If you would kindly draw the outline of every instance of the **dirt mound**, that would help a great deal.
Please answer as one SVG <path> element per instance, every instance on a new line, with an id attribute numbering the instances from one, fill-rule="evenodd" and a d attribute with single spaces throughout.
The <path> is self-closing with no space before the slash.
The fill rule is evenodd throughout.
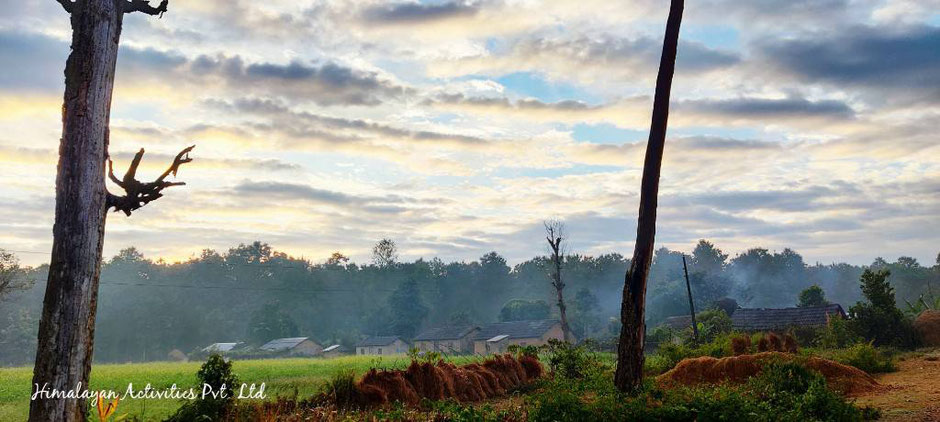
<path id="1" fill-rule="evenodd" d="M 940 310 L 924 310 L 915 320 L 913 326 L 920 336 L 924 346 L 933 347 L 940 347 Z"/>
<path id="2" fill-rule="evenodd" d="M 879 385 L 870 375 L 856 368 L 828 360 L 814 357 L 802 358 L 789 354 L 777 352 L 764 352 L 756 354 L 728 357 L 719 359 L 711 357 L 702 357 L 683 360 L 673 369 L 657 377 L 657 381 L 663 385 L 691 385 L 698 384 L 739 383 L 759 374 L 764 365 L 774 360 L 785 361 L 797 359 L 808 367 L 819 372 L 825 378 L 830 387 L 845 394 L 854 394 L 875 390 Z"/>
<path id="3" fill-rule="evenodd" d="M 542 375 L 543 369 L 537 358 L 525 356 L 519 359 L 509 354 L 492 356 L 481 364 L 474 363 L 459 367 L 442 361 L 436 364 L 412 362 L 406 370 L 371 370 L 356 384 L 357 396 L 357 403 L 367 406 L 381 405 L 396 401 L 415 406 L 424 398 L 435 400 L 451 398 L 464 402 L 478 401 L 503 395 L 508 390 L 520 387 Z"/>

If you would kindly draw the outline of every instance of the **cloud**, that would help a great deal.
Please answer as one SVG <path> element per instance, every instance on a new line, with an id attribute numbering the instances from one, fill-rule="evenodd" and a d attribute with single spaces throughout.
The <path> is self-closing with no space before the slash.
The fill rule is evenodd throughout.
<path id="1" fill-rule="evenodd" d="M 606 80 L 623 80 L 654 75 L 659 58 L 662 46 L 660 41 L 649 37 L 623 38 L 606 35 L 595 37 L 545 37 L 535 36 L 525 37 L 514 43 L 507 52 L 489 51 L 484 54 L 456 60 L 434 62 L 429 70 L 435 76 L 455 76 L 473 74 L 498 74 L 522 71 L 537 71 L 546 72 L 554 78 L 566 79 L 576 75 L 583 82 L 589 83 Z M 688 76 L 730 67 L 740 62 L 741 58 L 736 53 L 710 48 L 701 43 L 692 41 L 680 41 L 676 73 Z"/>
<path id="2" fill-rule="evenodd" d="M 406 3 L 372 6 L 366 9 L 362 13 L 363 18 L 368 22 L 374 24 L 411 24 L 442 20 L 457 17 L 463 17 L 476 14 L 479 10 L 477 4 L 467 2 L 450 1 L 442 3 L 434 4 L 416 3 Z"/>
<path id="3" fill-rule="evenodd" d="M 61 92 L 64 87 L 64 74 L 65 60 L 69 53 L 68 44 L 42 35 L 17 32 L 6 30 L 0 30 L 0 62 L 4 63 L 4 70 L 0 74 L 0 88 L 5 91 L 34 92 Z"/>
<path id="4" fill-rule="evenodd" d="M 940 101 L 940 46 L 940 28 L 921 26 L 896 28 L 858 26 L 825 33 L 816 33 L 794 39 L 760 42 L 758 46 L 763 56 L 775 66 L 803 81 L 842 87 L 848 86 L 879 96 L 888 101 L 900 99 L 915 102 L 924 101 L 936 104 Z"/>

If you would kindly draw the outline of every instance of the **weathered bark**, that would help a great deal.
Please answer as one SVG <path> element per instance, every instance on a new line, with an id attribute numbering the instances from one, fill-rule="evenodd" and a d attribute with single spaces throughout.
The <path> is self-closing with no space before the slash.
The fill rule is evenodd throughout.
<path id="1" fill-rule="evenodd" d="M 552 284 L 556 291 L 557 301 L 563 333 L 565 341 L 575 341 L 571 332 L 567 317 L 566 307 L 563 295 L 563 290 L 565 286 L 562 280 L 562 260 L 564 254 L 562 250 L 563 232 L 563 226 L 560 221 L 554 220 L 544 223 L 547 235 L 546 238 L 552 252 L 551 259 L 553 265 L 552 280 Z"/>
<path id="2" fill-rule="evenodd" d="M 92 357 L 97 296 L 108 196 L 104 178 L 109 138 L 109 117 L 118 47 L 124 12 L 134 3 L 123 0 L 57 0 L 69 14 L 73 33 L 70 55 L 66 63 L 62 137 L 60 143 L 56 183 L 56 203 L 52 253 L 40 324 L 32 387 L 63 391 L 87 389 Z M 29 421 L 85 421 L 85 401 L 76 399 L 45 399 L 38 397 L 30 403 Z M 157 12 L 165 11 L 167 4 L 163 2 Z"/>
<path id="3" fill-rule="evenodd" d="M 625 392 L 633 391 L 642 382 L 644 358 L 645 324 L 644 320 L 647 280 L 654 250 L 656 214 L 659 182 L 666 132 L 671 85 L 674 72 L 681 18 L 684 5 L 684 0 L 672 0 L 666 26 L 663 49 L 656 85 L 650 131 L 645 158 L 642 178 L 636 242 L 630 267 L 626 275 L 622 299 L 621 320 L 622 324 L 617 354 L 618 358 L 614 381 L 618 389 Z"/>

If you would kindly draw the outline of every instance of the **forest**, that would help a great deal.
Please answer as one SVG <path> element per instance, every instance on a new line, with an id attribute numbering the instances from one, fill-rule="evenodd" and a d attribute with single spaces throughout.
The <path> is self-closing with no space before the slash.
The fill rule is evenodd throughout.
<path id="1" fill-rule="evenodd" d="M 208 249 L 187 261 L 172 263 L 146 256 L 130 246 L 102 265 L 94 362 L 135 362 L 165 360 L 172 349 L 189 353 L 216 342 L 238 341 L 257 345 L 277 337 L 308 336 L 321 343 L 351 345 L 366 335 L 397 335 L 408 339 L 424 328 L 443 325 L 557 317 L 547 255 L 511 265 L 496 252 L 484 253 L 477 262 L 446 262 L 433 258 L 400 263 L 392 241 L 385 239 L 375 246 L 372 263 L 353 263 L 338 252 L 321 262 L 290 256 L 263 242 L 239 245 L 223 252 Z M 806 263 L 798 252 L 788 249 L 778 252 L 756 247 L 732 257 L 710 242 L 702 239 L 687 256 L 690 282 L 697 311 L 707 309 L 718 299 L 730 297 L 743 307 L 796 307 L 801 291 L 816 284 L 829 302 L 841 304 L 845 309 L 863 299 L 858 280 L 865 268 L 888 270 L 900 309 L 916 306 L 921 295 L 932 297 L 940 286 L 940 261 L 930 265 L 905 256 L 891 262 L 878 258 L 868 265 Z M 620 293 L 629 259 L 613 253 L 597 256 L 565 255 L 562 274 L 572 331 L 578 339 L 608 340 L 617 337 Z M 10 285 L 0 300 L 0 363 L 5 366 L 29 365 L 35 356 L 36 336 L 48 266 L 20 267 L 14 253 L 5 253 L 1 272 Z M 651 267 L 646 322 L 652 328 L 668 316 L 689 314 L 683 273 L 682 252 L 658 248 Z"/>

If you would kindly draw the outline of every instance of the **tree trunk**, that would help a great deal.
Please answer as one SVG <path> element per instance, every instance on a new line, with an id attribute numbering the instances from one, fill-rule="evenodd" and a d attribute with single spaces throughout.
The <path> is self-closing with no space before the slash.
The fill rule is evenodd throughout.
<path id="1" fill-rule="evenodd" d="M 554 280 L 553 285 L 556 289 L 557 297 L 557 305 L 559 309 L 560 317 L 564 339 L 566 341 L 574 341 L 567 318 L 566 307 L 563 296 L 563 291 L 564 285 L 561 279 L 561 259 L 557 252 L 553 254 L 554 272 L 553 276 Z"/>
<path id="2" fill-rule="evenodd" d="M 646 284 L 654 249 L 656 212 L 659 182 L 667 124 L 670 93 L 677 51 L 677 46 L 684 0 L 672 0 L 666 26 L 663 49 L 656 85 L 651 126 L 643 169 L 636 242 L 630 268 L 626 274 L 622 300 L 621 319 L 622 324 L 617 353 L 618 357 L 614 381 L 618 389 L 625 392 L 633 391 L 642 382 L 644 357 L 645 324 L 644 320 Z"/>
<path id="3" fill-rule="evenodd" d="M 71 52 L 66 63 L 62 137 L 60 143 L 56 185 L 56 202 L 53 247 L 40 325 L 33 381 L 33 387 L 61 390 L 87 389 L 92 356 L 96 306 L 106 215 L 107 192 L 105 182 L 110 106 L 123 14 L 121 0 L 84 0 L 73 4 L 71 14 L 73 34 Z M 85 421 L 85 399 L 44 399 L 38 397 L 30 403 L 29 421 Z"/>

